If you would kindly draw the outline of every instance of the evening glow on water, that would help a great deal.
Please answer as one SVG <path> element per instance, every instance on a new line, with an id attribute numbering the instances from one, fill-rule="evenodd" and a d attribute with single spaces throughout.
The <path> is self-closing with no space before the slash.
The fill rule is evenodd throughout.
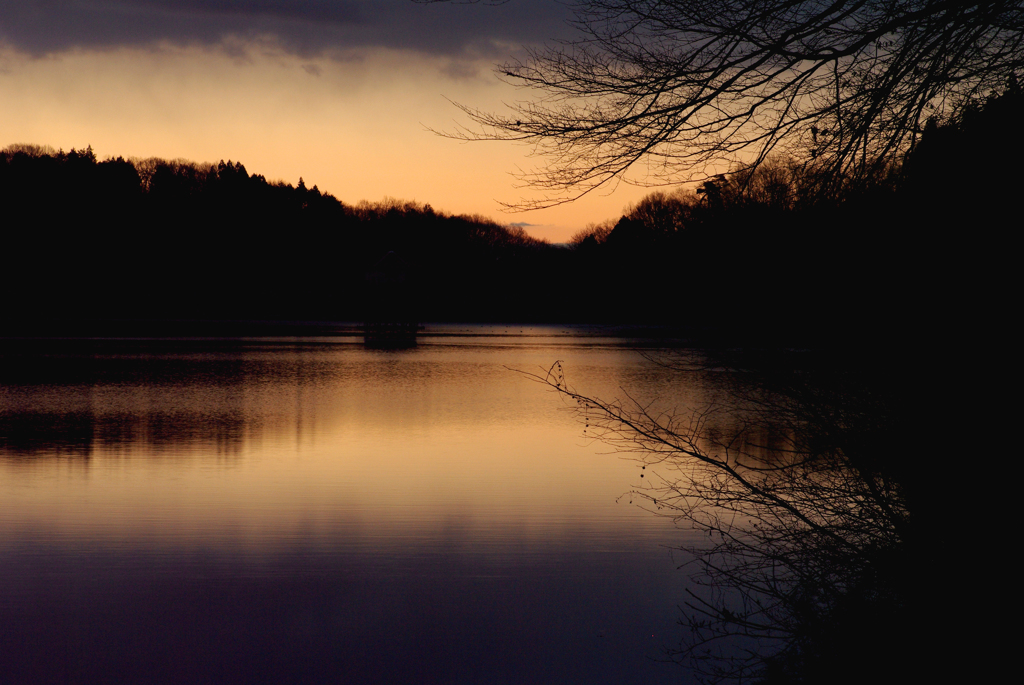
<path id="1" fill-rule="evenodd" d="M 394 355 L 342 348 L 328 353 L 247 353 L 237 362 L 257 371 L 269 364 L 294 363 L 282 376 L 238 378 L 220 386 L 208 384 L 207 375 L 176 379 L 167 387 L 118 382 L 87 387 L 5 391 L 6 404 L 45 413 L 87 414 L 98 424 L 87 456 L 65 446 L 39 450 L 39 459 L 4 462 L 3 501 L 20 516 L 3 521 L 8 526 L 34 526 L 44 517 L 52 527 L 175 537 L 233 537 L 248 530 L 286 536 L 349 515 L 373 520 L 375 527 L 425 531 L 461 522 L 469 531 L 508 528 L 528 537 L 567 533 L 575 524 L 641 528 L 652 520 L 617 500 L 640 480 L 638 463 L 585 436 L 578 421 L 558 397 L 496 361 L 500 354 L 486 348 L 456 352 L 444 347 Z M 612 372 L 611 382 L 624 352 L 590 352 L 579 373 Z M 179 361 L 203 367 L 217 362 L 217 356 L 183 356 Z M 511 350 L 523 362 L 543 359 L 543 350 Z M 47 488 L 24 488 L 25 479 L 47 482 Z"/>
<path id="2" fill-rule="evenodd" d="M 702 543 L 702 536 L 632 502 L 628 491 L 641 486 L 641 464 L 584 435 L 585 425 L 555 393 L 511 369 L 541 372 L 557 358 L 581 385 L 611 394 L 626 386 L 639 396 L 663 396 L 666 377 L 622 339 L 566 336 L 536 329 L 524 336 L 428 337 L 409 350 L 373 350 L 355 342 L 166 341 L 101 343 L 12 356 L 0 400 L 0 624 L 19 629 L 5 636 L 0 667 L 28 682 L 52 679 L 95 683 L 114 671 L 132 682 L 254 682 L 260 680 L 406 682 L 426 673 L 437 681 L 466 682 L 465 669 L 488 682 L 678 682 L 683 672 L 656 659 L 680 640 L 678 607 L 688 586 L 683 546 Z M 714 393 L 686 372 L 670 374 L 677 392 L 664 399 L 687 406 L 708 401 Z"/>

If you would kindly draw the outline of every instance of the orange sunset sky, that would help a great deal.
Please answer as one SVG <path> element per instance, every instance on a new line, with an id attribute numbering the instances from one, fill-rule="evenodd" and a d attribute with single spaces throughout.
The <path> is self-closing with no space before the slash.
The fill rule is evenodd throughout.
<path id="1" fill-rule="evenodd" d="M 185 158 L 198 162 L 241 161 L 250 172 L 296 184 L 300 178 L 347 203 L 391 197 L 422 202 L 449 212 L 483 214 L 503 223 L 523 223 L 532 235 L 560 242 L 589 223 L 618 217 L 625 206 L 650 191 L 623 183 L 568 205 L 523 213 L 504 213 L 498 203 L 539 196 L 518 183 L 513 172 L 535 168 L 544 161 L 531 155 L 531 147 L 503 142 L 464 143 L 439 136 L 428 129 L 449 130 L 472 123 L 451 102 L 499 112 L 505 103 L 530 98 L 532 94 L 498 81 L 493 66 L 545 41 L 573 36 L 566 9 L 554 0 L 513 0 L 504 4 L 425 4 L 402 0 L 28 0 L 0 7 L 0 147 L 15 143 L 32 143 L 67 149 L 91 145 L 98 156 Z"/>

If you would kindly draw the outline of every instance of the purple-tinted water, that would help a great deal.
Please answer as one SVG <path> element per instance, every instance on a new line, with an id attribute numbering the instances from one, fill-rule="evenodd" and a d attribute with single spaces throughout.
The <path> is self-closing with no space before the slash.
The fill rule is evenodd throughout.
<path id="1" fill-rule="evenodd" d="M 2 682 L 133 683 L 397 683 L 687 683 L 687 671 L 658 661 L 682 636 L 678 606 L 686 597 L 685 555 L 668 548 L 694 542 L 693 535 L 619 497 L 639 482 L 639 465 L 583 438 L 581 426 L 556 396 L 505 367 L 537 371 L 560 359 L 578 389 L 607 398 L 628 391 L 687 407 L 707 400 L 692 376 L 656 366 L 631 349 L 629 341 L 547 329 L 476 329 L 424 338 L 413 350 L 375 351 L 351 340 L 153 341 L 69 342 L 0 356 L 0 675 Z"/>

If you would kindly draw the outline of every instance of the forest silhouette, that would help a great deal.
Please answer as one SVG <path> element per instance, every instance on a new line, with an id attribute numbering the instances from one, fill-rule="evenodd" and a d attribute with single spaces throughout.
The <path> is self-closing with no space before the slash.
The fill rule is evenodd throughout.
<path id="1" fill-rule="evenodd" d="M 749 334 L 858 338 L 866 331 L 884 329 L 891 338 L 915 335 L 980 288 L 998 292 L 1000 274 L 981 269 L 988 248 L 1017 211 L 1013 201 L 1021 143 L 1022 94 L 1016 84 L 954 122 L 931 122 L 901 163 L 823 195 L 813 172 L 790 158 L 773 158 L 752 171 L 723 174 L 694 191 L 653 192 L 616 219 L 578 233 L 568 245 L 554 245 L 481 217 L 451 215 L 421 204 L 393 200 L 349 205 L 314 187 L 269 181 L 234 161 L 205 165 L 185 161 L 98 159 L 91 148 L 67 152 L 19 144 L 0 151 L 0 184 L 8 210 L 4 239 L 2 283 L 9 309 L 2 325 L 8 333 L 93 321 L 361 321 L 373 318 L 374 284 L 367 274 L 390 252 L 406 267 L 403 307 L 421 321 L 503 321 L 669 325 Z"/>

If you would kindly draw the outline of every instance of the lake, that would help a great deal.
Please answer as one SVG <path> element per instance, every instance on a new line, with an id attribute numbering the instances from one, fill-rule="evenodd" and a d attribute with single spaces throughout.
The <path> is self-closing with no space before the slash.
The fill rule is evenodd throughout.
<path id="1" fill-rule="evenodd" d="M 604 398 L 629 395 L 684 410 L 711 402 L 715 391 L 683 368 L 666 369 L 636 351 L 659 343 L 584 328 L 432 326 L 413 349 L 369 349 L 356 337 L 226 339 L 25 341 L 5 347 L 0 360 L 0 670 L 11 683 L 687 683 L 688 671 L 665 661 L 665 649 L 678 646 L 684 629 L 677 624 L 688 585 L 687 555 L 673 548 L 701 542 L 698 534 L 641 508 L 627 494 L 640 483 L 640 464 L 585 436 L 585 427 L 556 393 L 510 369 L 542 373 L 558 359 L 578 390 Z"/>

